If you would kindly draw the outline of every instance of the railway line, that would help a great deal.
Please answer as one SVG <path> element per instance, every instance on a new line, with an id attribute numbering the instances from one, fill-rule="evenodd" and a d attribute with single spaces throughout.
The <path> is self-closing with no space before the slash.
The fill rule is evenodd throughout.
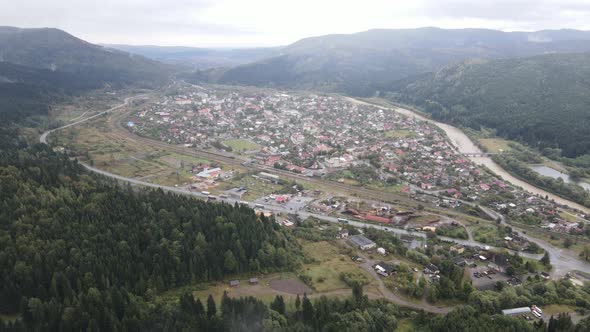
<path id="1" fill-rule="evenodd" d="M 107 119 L 108 126 L 113 129 L 112 134 L 116 138 L 124 140 L 130 140 L 151 146 L 164 149 L 181 154 L 189 155 L 237 167 L 244 167 L 252 170 L 264 172 L 280 176 L 287 179 L 302 181 L 317 184 L 335 191 L 350 193 L 357 196 L 390 203 L 409 208 L 416 206 L 417 202 L 407 196 L 359 187 L 319 178 L 314 177 L 310 177 L 264 165 L 256 164 L 251 164 L 245 167 L 243 164 L 247 159 L 223 153 L 210 151 L 197 148 L 189 148 L 181 146 L 173 145 L 153 139 L 137 135 L 130 132 L 120 124 L 128 112 L 118 112 Z"/>

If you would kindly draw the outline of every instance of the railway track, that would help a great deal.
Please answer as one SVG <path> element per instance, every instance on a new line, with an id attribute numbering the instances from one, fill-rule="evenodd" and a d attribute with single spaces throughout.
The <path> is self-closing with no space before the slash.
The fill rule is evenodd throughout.
<path id="1" fill-rule="evenodd" d="M 151 146 L 164 149 L 181 154 L 189 155 L 237 167 L 243 167 L 257 171 L 263 171 L 267 173 L 277 175 L 287 179 L 302 181 L 317 184 L 337 192 L 346 192 L 363 198 L 386 202 L 409 208 L 416 206 L 417 202 L 407 196 L 359 187 L 319 178 L 309 177 L 299 174 L 277 169 L 269 166 L 257 164 L 251 164 L 245 167 L 242 163 L 246 160 L 237 156 L 233 156 L 221 153 L 195 148 L 189 148 L 181 146 L 173 145 L 157 140 L 137 135 L 130 132 L 120 124 L 129 111 L 124 111 L 122 112 L 112 113 L 107 119 L 108 126 L 112 129 L 111 136 L 122 140 L 130 140 Z"/>

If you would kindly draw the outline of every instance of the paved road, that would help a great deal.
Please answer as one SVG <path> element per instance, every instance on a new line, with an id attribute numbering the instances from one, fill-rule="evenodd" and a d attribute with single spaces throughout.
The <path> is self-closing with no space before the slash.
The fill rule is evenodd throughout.
<path id="1" fill-rule="evenodd" d="M 452 144 L 459 153 L 467 154 L 472 153 L 482 153 L 481 149 L 475 145 L 467 135 L 460 129 L 445 123 L 438 122 L 430 118 L 425 117 L 411 110 L 399 107 L 390 108 L 380 105 L 352 98 L 347 98 L 351 101 L 367 105 L 370 105 L 392 110 L 401 114 L 421 120 L 430 122 L 444 131 Z M 495 162 L 488 156 L 467 156 L 470 160 L 477 164 L 485 166 L 504 180 L 531 193 L 540 195 L 542 197 L 546 196 L 560 204 L 569 206 L 584 212 L 590 215 L 590 209 L 577 203 L 553 194 L 515 177 Z"/>
<path id="2" fill-rule="evenodd" d="M 105 111 L 100 112 L 92 116 L 78 120 L 74 122 L 69 123 L 63 126 L 44 132 L 40 137 L 40 143 L 47 144 L 47 136 L 53 132 L 61 130 L 87 121 L 93 119 L 121 108 L 127 106 L 131 100 L 141 98 L 146 95 L 139 95 L 137 96 L 129 97 L 125 98 L 124 103 L 113 107 Z"/>
<path id="3" fill-rule="evenodd" d="M 550 255 L 554 270 L 551 272 L 553 277 L 561 277 L 571 270 L 578 270 L 590 273 L 590 264 L 584 261 L 580 261 L 575 253 L 569 250 L 557 248 L 543 240 L 531 237 L 521 232 L 523 237 L 532 242 L 535 242 L 546 250 Z M 152 188 L 157 188 L 181 194 L 188 194 L 201 199 L 207 199 L 207 196 L 198 192 L 194 192 L 181 188 L 160 185 L 147 182 L 132 178 L 125 177 L 102 170 L 96 168 L 81 162 L 82 165 L 89 170 L 98 174 L 115 179 L 119 181 Z M 40 137 L 40 142 L 47 144 L 47 137 L 53 132 L 73 126 L 95 118 L 104 114 L 112 112 L 128 105 L 131 100 L 141 98 L 146 94 L 126 98 L 124 102 L 107 110 L 88 117 L 45 132 Z M 425 238 L 426 234 L 419 232 L 414 232 L 380 225 L 365 223 L 357 221 L 349 221 L 349 224 L 358 228 L 366 228 L 368 227 L 392 232 L 402 235 L 411 235 Z M 295 211 L 301 218 L 313 217 L 335 223 L 339 223 L 338 218 L 302 211 Z M 471 246 L 478 246 L 482 247 L 487 246 L 496 249 L 500 249 L 472 240 L 462 240 L 445 237 L 438 237 L 445 241 L 454 242 Z M 288 214 L 295 212 L 284 208 L 273 206 L 269 206 L 264 209 L 271 212 Z M 482 207 L 484 211 L 501 219 L 502 223 L 506 223 L 504 216 L 488 208 Z M 523 253 L 518 253 L 523 256 L 538 259 L 540 255 L 534 255 Z M 222 200 L 233 205 L 239 201 L 227 198 Z M 253 206 L 253 202 L 248 204 Z"/>

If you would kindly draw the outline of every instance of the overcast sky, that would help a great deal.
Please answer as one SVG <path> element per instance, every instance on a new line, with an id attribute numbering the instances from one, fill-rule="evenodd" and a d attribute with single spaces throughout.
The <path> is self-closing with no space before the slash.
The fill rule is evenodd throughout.
<path id="1" fill-rule="evenodd" d="M 359 0 L 88 0 L 0 0 L 0 25 L 24 27 L 57 27 L 93 43 L 112 43 L 142 45 L 179 45 L 205 47 L 239 47 L 285 45 L 305 37 L 334 33 L 350 33 L 376 28 L 412 28 L 428 26 L 447 28 L 477 27 L 510 31 L 570 28 L 590 30 L 590 0 Z"/>

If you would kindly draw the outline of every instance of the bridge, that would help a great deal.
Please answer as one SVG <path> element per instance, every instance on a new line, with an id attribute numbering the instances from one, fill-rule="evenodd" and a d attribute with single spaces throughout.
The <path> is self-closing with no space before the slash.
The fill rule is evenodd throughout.
<path id="1" fill-rule="evenodd" d="M 505 153 L 496 153 L 478 152 L 468 152 L 464 153 L 460 153 L 464 156 L 469 157 L 485 157 L 502 154 L 507 154 Z"/>

